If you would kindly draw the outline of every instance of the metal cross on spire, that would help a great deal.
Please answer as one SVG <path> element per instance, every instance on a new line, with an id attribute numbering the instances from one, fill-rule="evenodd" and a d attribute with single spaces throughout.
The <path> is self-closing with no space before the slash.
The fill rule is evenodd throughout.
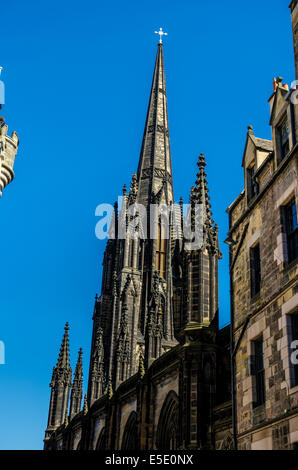
<path id="1" fill-rule="evenodd" d="M 162 43 L 162 36 L 164 35 L 168 35 L 168 33 L 164 32 L 163 31 L 161 27 L 159 31 L 155 31 L 155 34 L 159 34 L 160 37 L 159 42 L 161 45 Z"/>

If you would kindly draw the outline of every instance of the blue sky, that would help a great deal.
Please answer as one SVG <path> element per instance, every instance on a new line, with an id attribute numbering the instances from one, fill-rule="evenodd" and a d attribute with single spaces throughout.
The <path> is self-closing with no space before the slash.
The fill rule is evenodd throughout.
<path id="1" fill-rule="evenodd" d="M 210 2 L 194 0 L 134 1 L 62 1 L 12 1 L 1 4 L 1 43 L 0 64 L 4 67 L 2 77 L 6 86 L 6 104 L 2 112 L 11 131 L 16 130 L 21 141 L 15 165 L 16 180 L 4 190 L 0 205 L 1 276 L 0 289 L 0 339 L 6 343 L 6 365 L 0 365 L 0 449 L 41 449 L 47 419 L 51 371 L 56 361 L 65 322 L 69 320 L 71 361 L 74 368 L 79 347 L 84 348 L 84 375 L 87 380 L 94 297 L 100 290 L 101 266 L 105 242 L 96 239 L 94 231 L 96 223 L 95 207 L 102 202 L 113 203 L 137 167 L 158 39 L 153 32 L 161 26 L 168 32 L 164 47 L 175 198 L 188 199 L 189 189 L 195 180 L 197 155 L 202 152 L 206 155 L 208 180 L 214 217 L 219 225 L 221 246 L 224 257 L 220 264 L 220 313 L 222 325 L 229 319 L 228 249 L 223 243 L 228 227 L 227 207 L 243 188 L 242 157 L 248 124 L 252 124 L 258 137 L 271 138 L 267 100 L 272 92 L 272 78 L 281 74 L 289 84 L 294 78 L 293 53 L 289 3 L 281 0 Z"/>

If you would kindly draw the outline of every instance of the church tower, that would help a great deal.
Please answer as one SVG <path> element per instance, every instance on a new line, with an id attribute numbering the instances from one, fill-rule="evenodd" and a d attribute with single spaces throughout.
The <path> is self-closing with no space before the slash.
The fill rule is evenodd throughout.
<path id="1" fill-rule="evenodd" d="M 174 203 L 165 77 L 163 47 L 161 42 L 158 47 L 141 151 L 137 173 L 133 175 L 129 192 L 124 185 L 122 209 L 115 206 L 114 219 L 117 238 L 108 241 L 104 257 L 103 270 L 102 295 L 95 301 L 93 334 L 90 366 L 88 398 L 90 403 L 97 399 L 111 382 L 113 388 L 137 372 L 141 355 L 147 366 L 164 352 L 175 345 L 173 314 L 172 255 L 173 244 L 162 215 L 157 216 L 155 225 L 152 221 L 151 205 L 170 206 Z M 119 226 L 126 227 L 134 222 L 140 214 L 138 205 L 142 205 L 145 214 L 136 228 L 139 236 L 135 237 L 128 232 L 123 240 L 119 236 Z"/>
<path id="2" fill-rule="evenodd" d="M 53 376 L 48 431 L 55 430 L 45 448 L 98 449 L 136 450 L 155 449 L 205 449 L 214 447 L 214 408 L 219 402 L 220 387 L 225 391 L 230 376 L 226 372 L 227 365 L 226 337 L 218 333 L 218 261 L 221 257 L 218 239 L 218 229 L 212 218 L 204 154 L 199 156 L 197 178 L 191 190 L 189 207 L 185 207 L 181 198 L 179 206 L 174 200 L 163 46 L 161 40 L 158 45 L 143 137 L 137 170 L 132 176 L 129 188 L 124 185 L 121 198 L 115 203 L 103 263 L 101 294 L 95 297 L 87 395 L 84 398 L 83 412 L 79 413 L 82 396 L 82 364 L 80 351 L 72 385 L 69 424 L 64 424 L 70 383 L 69 363 L 68 356 L 61 352 Z M 67 328 L 61 351 L 65 351 L 68 343 Z"/>

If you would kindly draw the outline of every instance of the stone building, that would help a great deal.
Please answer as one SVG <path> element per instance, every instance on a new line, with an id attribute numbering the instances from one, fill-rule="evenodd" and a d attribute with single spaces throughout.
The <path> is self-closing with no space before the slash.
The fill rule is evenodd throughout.
<path id="1" fill-rule="evenodd" d="M 2 196 L 2 192 L 5 187 L 13 180 L 14 176 L 14 172 L 13 170 L 15 157 L 18 149 L 19 140 L 16 132 L 12 133 L 11 137 L 7 135 L 8 127 L 5 122 L 5 118 L 0 116 L 0 197 Z M 4 102 L 4 84 L 0 79 L 0 111 Z M 0 76 L 1 74 L 2 66 L 0 68 Z"/>
<path id="2" fill-rule="evenodd" d="M 298 110 L 295 88 L 287 86 L 280 77 L 273 82 L 273 93 L 269 99 L 272 142 L 256 137 L 251 126 L 248 129 L 242 164 L 244 173 L 244 189 L 228 209 L 229 223 L 232 327 L 235 353 L 234 371 L 235 399 L 235 412 L 234 421 L 239 449 L 297 449 L 298 437 L 298 370 L 297 359 L 298 321 L 297 259 L 298 249 L 297 206 L 298 193 L 297 176 Z M 298 81 L 298 0 L 291 2 L 292 24 L 293 28 L 296 74 Z"/>
<path id="3" fill-rule="evenodd" d="M 93 330 L 87 393 L 81 412 L 82 386 L 82 355 L 80 351 L 73 381 L 69 359 L 68 324 L 66 328 L 57 364 L 53 371 L 48 424 L 45 437 L 45 449 L 202 449 L 231 448 L 230 366 L 228 349 L 229 339 L 229 328 L 218 330 L 218 261 L 221 257 L 218 240 L 218 227 L 213 222 L 205 169 L 206 161 L 203 155 L 199 156 L 197 178 L 191 191 L 189 217 L 184 217 L 182 199 L 177 206 L 174 202 L 163 49 L 161 42 L 158 47 L 143 139 L 137 173 L 133 175 L 129 191 L 124 186 L 122 207 L 115 206 L 113 224 L 115 237 L 110 237 L 104 255 L 101 297 L 96 296 L 93 317 Z M 119 235 L 119 226 L 127 226 L 136 219 L 136 203 L 145 208 L 145 219 L 137 224 L 138 237 L 132 237 L 128 230 L 123 239 Z M 184 224 L 195 225 L 199 216 L 202 242 L 189 247 L 188 239 L 182 236 Z M 162 211 L 152 224 L 151 204 L 172 209 L 166 214 Z"/>

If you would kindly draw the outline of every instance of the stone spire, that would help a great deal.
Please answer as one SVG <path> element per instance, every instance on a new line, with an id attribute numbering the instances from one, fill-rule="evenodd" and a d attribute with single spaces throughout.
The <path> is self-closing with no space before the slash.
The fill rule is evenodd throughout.
<path id="1" fill-rule="evenodd" d="M 64 329 L 65 330 L 60 350 L 59 354 L 56 368 L 58 369 L 62 369 L 70 367 L 69 354 L 69 333 L 68 335 L 69 330 L 69 326 L 68 322 L 67 322 Z"/>
<path id="2" fill-rule="evenodd" d="M 203 223 L 208 225 L 212 225 L 214 221 L 210 218 L 212 216 L 209 192 L 207 181 L 207 176 L 205 170 L 206 164 L 205 157 L 202 153 L 198 159 L 197 163 L 199 170 L 197 174 L 197 178 L 194 189 L 192 193 L 192 201 L 203 206 Z"/>
<path id="3" fill-rule="evenodd" d="M 132 227 L 139 232 L 140 237 L 135 237 L 125 231 L 122 235 L 109 240 L 104 254 L 102 289 L 100 299 L 95 308 L 97 313 L 94 317 L 88 390 L 88 403 L 89 407 L 104 393 L 110 394 L 124 381 L 138 372 L 138 348 L 144 349 L 144 364 L 146 368 L 163 353 L 177 344 L 174 334 L 172 293 L 173 284 L 171 253 L 172 241 L 168 239 L 160 217 L 157 224 L 157 237 L 150 236 L 150 217 L 149 204 L 156 203 L 169 205 L 173 203 L 173 192 L 164 65 L 163 56 L 163 46 L 159 43 L 157 53 L 142 145 L 137 173 L 133 175 L 129 189 L 123 188 L 123 206 L 119 208 L 118 219 L 115 212 L 115 227 L 124 228 Z M 147 212 L 144 217 L 138 217 L 139 208 L 129 207 L 134 203 L 145 206 Z M 153 286 L 153 279 L 158 279 Z"/>
<path id="4" fill-rule="evenodd" d="M 206 165 L 205 157 L 202 153 L 198 159 L 197 165 L 199 169 L 196 181 L 190 192 L 191 216 L 192 231 L 196 231 L 197 235 L 199 234 L 197 246 L 193 246 L 190 250 L 185 246 L 184 287 L 187 294 L 187 301 L 183 306 L 184 316 L 184 325 L 183 332 L 186 342 L 197 338 L 201 331 L 202 327 L 208 327 L 212 322 L 217 327 L 218 317 L 218 261 L 221 257 L 218 238 L 218 228 L 212 219 L 210 199 L 205 169 Z"/>
<path id="5" fill-rule="evenodd" d="M 204 155 L 200 154 L 197 164 L 199 169 L 197 175 L 197 179 L 195 185 L 191 188 L 191 192 L 190 199 L 192 205 L 196 204 L 201 205 L 202 211 L 202 215 L 201 222 L 203 226 L 204 238 L 204 246 L 207 247 L 217 253 L 218 257 L 221 258 L 221 254 L 219 250 L 218 233 L 218 229 L 217 224 L 214 225 L 211 208 L 209 192 L 207 180 L 207 175 L 205 169 L 207 164 Z"/>
<path id="6" fill-rule="evenodd" d="M 137 175 L 134 173 L 132 176 L 132 180 L 130 185 L 129 200 L 130 203 L 134 203 L 136 199 L 138 192 L 138 184 Z"/>
<path id="7" fill-rule="evenodd" d="M 45 439 L 49 437 L 52 432 L 65 422 L 68 409 L 70 386 L 71 388 L 72 368 L 70 367 L 69 354 L 69 337 L 68 333 L 70 324 L 66 323 L 64 331 L 65 330 L 56 366 L 53 369 L 52 379 L 50 384 L 51 390 L 51 395 L 48 420 L 48 427 L 47 427 Z"/>
<path id="8" fill-rule="evenodd" d="M 145 205 L 150 204 L 152 197 L 160 191 L 164 181 L 166 182 L 164 190 L 164 194 L 161 201 L 168 204 L 173 201 L 172 173 L 171 162 L 168 119 L 166 89 L 164 65 L 163 50 L 163 45 L 159 43 L 157 53 L 147 116 L 137 174 L 139 185 L 139 189 L 138 202 Z"/>
<path id="9" fill-rule="evenodd" d="M 75 370 L 71 393 L 70 406 L 70 420 L 77 414 L 81 411 L 81 402 L 83 394 L 83 371 L 82 356 L 83 352 L 81 348 L 78 353 L 78 358 Z"/>

